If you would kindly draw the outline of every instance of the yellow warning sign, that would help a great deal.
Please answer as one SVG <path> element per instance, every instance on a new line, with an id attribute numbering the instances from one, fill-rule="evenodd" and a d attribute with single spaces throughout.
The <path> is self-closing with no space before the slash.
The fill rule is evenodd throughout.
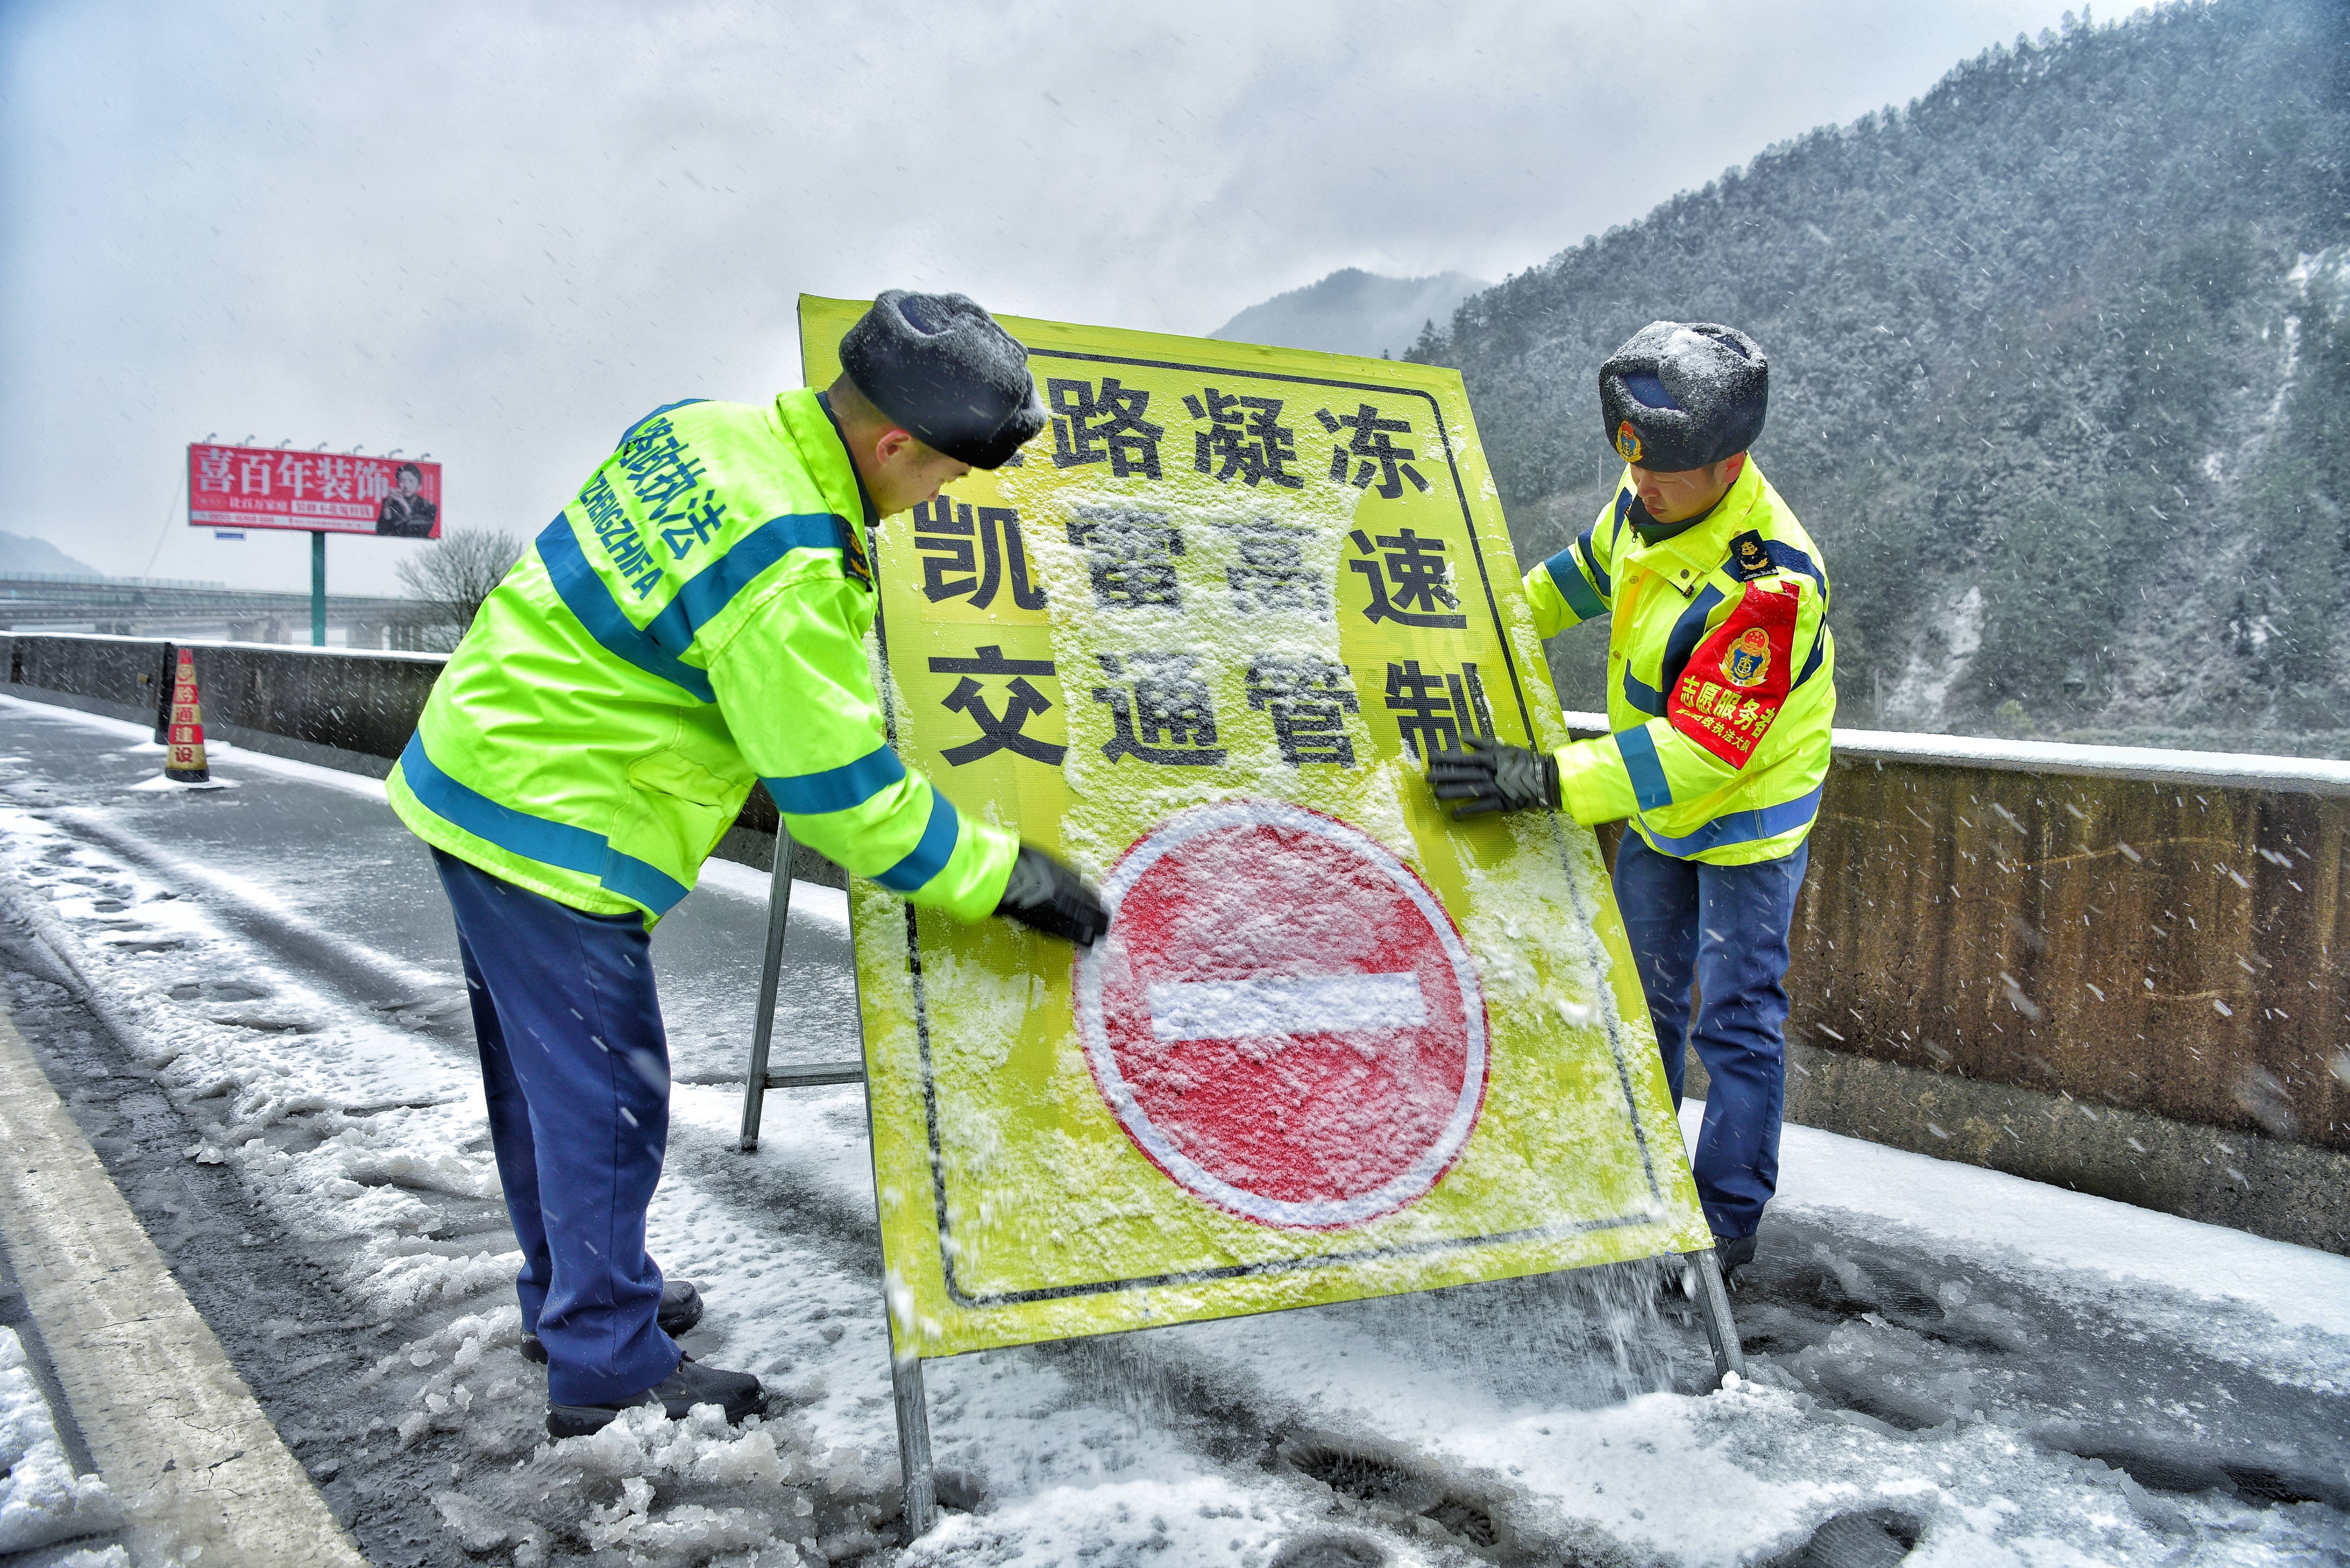
<path id="1" fill-rule="evenodd" d="M 1110 936 L 1087 954 L 994 919 L 967 926 L 861 883 L 851 898 L 879 1204 L 897 1350 L 925 1356 L 1624 1261 L 1709 1245 L 1638 988 L 1592 834 L 1555 814 L 1451 821 L 1428 795 L 1423 760 L 1475 734 L 1550 748 L 1567 740 L 1458 373 L 1414 365 L 1005 317 L 1028 349 L 1052 421 L 1011 466 L 969 477 L 876 530 L 876 659 L 894 746 L 963 810 L 993 816 L 1096 878 L 1117 917 Z M 861 302 L 802 298 L 807 384 L 827 385 Z"/>

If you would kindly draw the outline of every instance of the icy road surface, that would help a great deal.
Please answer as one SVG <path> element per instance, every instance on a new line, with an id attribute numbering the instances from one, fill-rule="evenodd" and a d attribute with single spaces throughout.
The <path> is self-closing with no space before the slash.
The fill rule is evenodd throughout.
<path id="1" fill-rule="evenodd" d="M 2350 1561 L 2350 1261 L 1794 1127 L 1758 1269 L 1734 1300 L 1753 1376 L 1711 1393 L 1702 1333 L 1647 1265 L 934 1362 L 927 1374 L 947 1521 L 911 1550 L 895 1549 L 896 1458 L 859 1092 L 777 1092 L 755 1157 L 733 1149 L 765 878 L 719 865 L 655 940 L 677 1076 L 669 1170 L 651 1216 L 656 1255 L 712 1303 L 688 1346 L 703 1360 L 757 1371 L 778 1397 L 754 1430 L 637 1423 L 557 1446 L 543 1440 L 544 1376 L 518 1356 L 508 1232 L 489 1155 L 451 927 L 425 853 L 394 822 L 374 782 L 219 747 L 215 792 L 153 788 L 161 755 L 136 726 L 0 698 L 0 946 L 16 1019 L 265 1406 L 375 1563 L 1278 1564 L 1565 1563 L 2314 1563 Z M 843 901 L 805 887 L 796 899 L 779 1060 L 837 1060 L 855 1044 Z"/>

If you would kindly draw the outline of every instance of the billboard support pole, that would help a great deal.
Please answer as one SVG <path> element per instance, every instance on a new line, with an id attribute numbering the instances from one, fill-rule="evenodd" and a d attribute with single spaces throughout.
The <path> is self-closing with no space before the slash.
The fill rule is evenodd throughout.
<path id="1" fill-rule="evenodd" d="M 320 648 L 326 647 L 326 532 L 313 529 L 310 533 L 311 544 L 311 646 Z"/>
<path id="2" fill-rule="evenodd" d="M 1715 1249 L 1709 1247 L 1684 1255 L 1695 1267 L 1698 1282 L 1698 1304 L 1713 1355 L 1717 1375 L 1717 1385 L 1734 1373 L 1743 1377 L 1745 1370 L 1742 1349 L 1731 1312 L 1724 1282 Z"/>

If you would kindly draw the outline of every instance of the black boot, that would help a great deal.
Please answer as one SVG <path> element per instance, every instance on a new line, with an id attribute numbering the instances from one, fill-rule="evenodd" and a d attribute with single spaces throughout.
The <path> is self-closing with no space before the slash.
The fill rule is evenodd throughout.
<path id="1" fill-rule="evenodd" d="M 1726 1289 L 1736 1290 L 1739 1283 L 1734 1272 L 1751 1263 L 1755 1251 L 1755 1238 L 1752 1234 L 1734 1239 L 1712 1235 L 1714 1254 Z M 1694 1301 L 1700 1290 L 1697 1267 L 1693 1262 L 1683 1261 L 1677 1277 L 1682 1296 Z"/>
<path id="2" fill-rule="evenodd" d="M 664 1280 L 656 1326 L 673 1338 L 691 1330 L 703 1316 L 704 1304 L 693 1282 L 681 1280 Z M 542 1365 L 547 1365 L 548 1355 L 536 1334 L 525 1334 L 519 1350 L 525 1359 Z"/>
<path id="3" fill-rule="evenodd" d="M 629 1408 L 650 1406 L 663 1407 L 669 1419 L 681 1419 L 698 1404 L 721 1406 L 729 1425 L 762 1409 L 763 1387 L 755 1376 L 700 1366 L 689 1355 L 683 1355 L 671 1376 L 632 1398 L 608 1404 L 576 1406 L 549 1402 L 547 1422 L 549 1435 L 556 1439 L 594 1434 Z"/>

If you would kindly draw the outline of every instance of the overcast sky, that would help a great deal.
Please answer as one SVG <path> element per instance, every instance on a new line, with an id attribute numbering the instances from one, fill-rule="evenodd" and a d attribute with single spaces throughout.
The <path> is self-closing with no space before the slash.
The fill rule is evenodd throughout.
<path id="1" fill-rule="evenodd" d="M 1248 305 L 1350 265 L 1400 276 L 1452 269 L 1497 279 L 1718 175 L 1774 141 L 1917 96 L 1963 57 L 2060 20 L 2061 0 L 1388 5 L 1357 0 L 1143 6 L 959 4 L 392 5 L 0 4 L 0 411 L 10 435 L 0 530 L 43 536 L 103 571 L 307 587 L 307 540 L 256 533 L 232 544 L 184 524 L 183 445 L 207 435 L 441 459 L 451 525 L 536 533 L 638 414 L 686 395 L 755 400 L 798 382 L 795 296 L 958 288 L 1004 312 L 1201 334 Z M 335 538 L 330 589 L 389 593 L 401 542 Z"/>

